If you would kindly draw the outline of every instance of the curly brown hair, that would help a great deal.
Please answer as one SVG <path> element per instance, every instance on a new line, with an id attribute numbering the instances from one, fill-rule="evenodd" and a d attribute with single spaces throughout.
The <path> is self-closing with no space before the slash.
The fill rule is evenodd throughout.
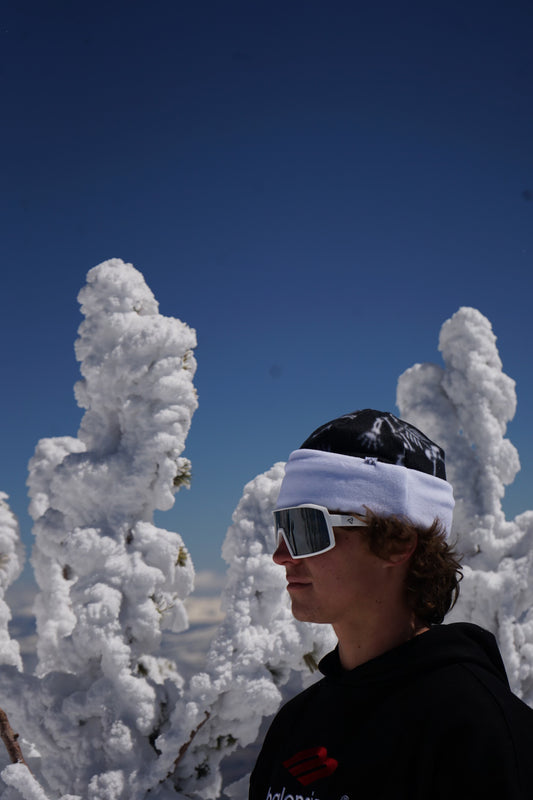
<path id="1" fill-rule="evenodd" d="M 437 518 L 429 528 L 418 527 L 404 518 L 397 516 L 386 517 L 378 515 L 367 509 L 366 515 L 361 517 L 367 526 L 364 530 L 370 551 L 381 558 L 387 558 L 396 553 L 404 552 L 407 546 L 416 540 L 416 547 L 410 559 L 406 582 L 407 599 L 418 620 L 426 625 L 440 624 L 457 601 L 459 594 L 459 584 L 462 578 L 461 556 L 447 540 L 445 528 Z"/>

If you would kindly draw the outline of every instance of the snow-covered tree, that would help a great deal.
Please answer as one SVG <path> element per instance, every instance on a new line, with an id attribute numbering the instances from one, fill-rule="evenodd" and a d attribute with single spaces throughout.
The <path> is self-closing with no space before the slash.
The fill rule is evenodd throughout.
<path id="1" fill-rule="evenodd" d="M 533 511 L 527 511 L 510 521 L 506 519 L 501 503 L 506 486 L 512 482 L 520 467 L 517 450 L 505 436 L 508 422 L 513 418 L 516 407 L 515 382 L 504 373 L 490 322 L 476 309 L 464 307 L 442 325 L 439 343 L 445 367 L 432 364 L 417 364 L 406 371 L 398 381 L 397 403 L 402 417 L 416 425 L 445 448 L 448 477 L 453 486 L 457 504 L 454 514 L 454 532 L 465 565 L 460 600 L 449 619 L 460 618 L 476 622 L 491 630 L 498 638 L 513 690 L 533 706 Z"/>
<path id="2" fill-rule="evenodd" d="M 0 491 L 0 665 L 13 665 L 21 670 L 22 664 L 18 643 L 11 638 L 8 628 L 8 624 L 11 618 L 11 612 L 4 598 L 7 589 L 19 576 L 22 571 L 24 560 L 24 551 L 21 544 L 18 523 L 7 502 L 8 495 Z"/>
<path id="3" fill-rule="evenodd" d="M 35 539 L 32 561 L 40 591 L 36 603 L 38 646 L 37 676 L 17 676 L 4 670 L 0 677 L 0 702 L 30 745 L 27 758 L 38 780 L 56 796 L 69 794 L 95 800 L 142 797 L 167 776 L 156 767 L 159 754 L 155 742 L 170 710 L 180 707 L 182 680 L 173 664 L 156 656 L 162 628 L 179 631 L 188 626 L 183 601 L 193 587 L 194 569 L 180 535 L 154 527 L 153 510 L 171 508 L 177 488 L 188 483 L 190 463 L 181 455 L 197 400 L 192 381 L 196 367 L 192 351 L 196 344 L 194 331 L 178 320 L 159 315 L 157 303 L 139 271 L 115 258 L 92 269 L 79 296 L 84 316 L 75 350 L 81 365 L 82 380 L 75 386 L 78 404 L 85 409 L 78 436 L 41 440 L 31 461 L 29 482 Z M 9 771 L 3 779 L 24 794 L 15 777 L 24 772 Z"/>

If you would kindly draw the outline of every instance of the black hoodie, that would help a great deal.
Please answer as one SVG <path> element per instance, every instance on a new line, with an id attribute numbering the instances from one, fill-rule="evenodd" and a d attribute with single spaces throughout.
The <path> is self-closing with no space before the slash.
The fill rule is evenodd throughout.
<path id="1" fill-rule="evenodd" d="M 500 654 L 493 635 L 475 625 L 460 623 L 438 626 L 348 672 L 340 666 L 337 650 L 327 655 L 319 665 L 325 677 L 286 704 L 272 722 L 251 778 L 249 800 L 452 800 L 533 800 L 533 710 L 511 693 Z"/>

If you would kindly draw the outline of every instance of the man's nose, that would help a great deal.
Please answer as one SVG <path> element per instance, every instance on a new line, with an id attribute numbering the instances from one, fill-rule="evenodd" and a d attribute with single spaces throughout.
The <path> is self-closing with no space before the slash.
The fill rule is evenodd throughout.
<path id="1" fill-rule="evenodd" d="M 288 549 L 285 541 L 282 535 L 280 533 L 278 540 L 278 544 L 276 549 L 273 554 L 273 562 L 279 565 L 284 565 L 288 562 L 293 562 L 294 560 L 291 556 Z"/>

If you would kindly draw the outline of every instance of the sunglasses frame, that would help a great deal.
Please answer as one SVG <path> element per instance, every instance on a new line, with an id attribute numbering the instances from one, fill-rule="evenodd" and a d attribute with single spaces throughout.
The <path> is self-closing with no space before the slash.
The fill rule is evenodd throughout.
<path id="1" fill-rule="evenodd" d="M 332 549 L 336 545 L 333 527 L 366 527 L 366 523 L 354 515 L 334 514 L 330 513 L 326 507 L 310 503 L 306 503 L 299 505 L 276 509 L 273 513 L 278 547 L 280 542 L 280 535 L 282 536 L 292 559 L 296 559 L 307 558 L 322 554 Z M 278 527 L 276 515 L 280 512 L 306 508 L 318 510 L 322 512 L 327 528 L 329 539 L 328 546 L 320 550 L 300 555 L 293 554 L 291 545 L 286 534 L 282 527 Z"/>

